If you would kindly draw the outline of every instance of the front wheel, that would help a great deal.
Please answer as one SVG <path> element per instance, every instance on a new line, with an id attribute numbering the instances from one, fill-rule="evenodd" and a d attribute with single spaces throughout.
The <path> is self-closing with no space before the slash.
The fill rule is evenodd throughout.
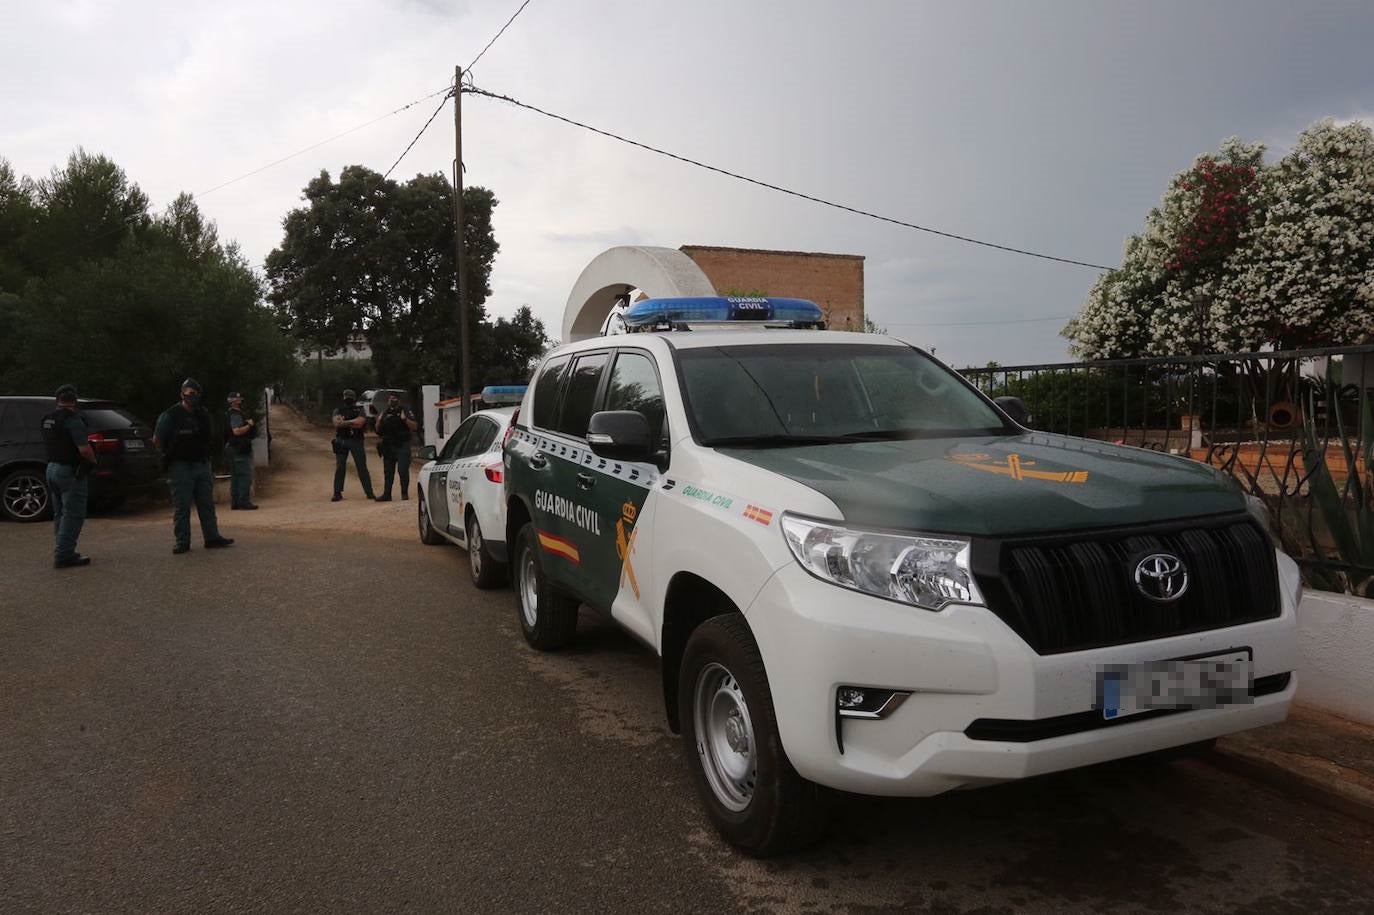
<path id="1" fill-rule="evenodd" d="M 0 482 L 0 513 L 11 520 L 21 522 L 37 522 L 51 517 L 51 501 L 43 469 L 20 468 L 5 475 Z"/>
<path id="2" fill-rule="evenodd" d="M 502 563 L 495 559 L 488 548 L 475 513 L 469 512 L 466 529 L 467 547 L 472 581 L 478 589 L 494 589 L 505 582 L 505 570 Z"/>
<path id="3" fill-rule="evenodd" d="M 418 523 L 420 539 L 425 545 L 439 545 L 445 542 L 443 537 L 433 528 L 427 506 L 427 499 L 425 493 L 421 491 L 417 500 L 418 506 Z"/>
<path id="4" fill-rule="evenodd" d="M 541 563 L 542 558 L 536 530 L 532 523 L 527 523 L 520 530 L 515 540 L 514 561 L 513 568 L 517 617 L 523 635 L 530 646 L 541 651 L 554 651 L 566 646 L 575 636 L 579 605 L 576 599 L 558 591 L 547 578 Z"/>
<path id="5" fill-rule="evenodd" d="M 741 614 L 729 613 L 707 620 L 692 633 L 683 656 L 678 691 L 682 742 L 694 783 L 713 825 L 729 842 L 754 855 L 767 856 L 801 848 L 821 838 L 828 821 L 830 792 L 800 776 L 790 763 L 781 744 L 768 682 L 759 649 Z"/>

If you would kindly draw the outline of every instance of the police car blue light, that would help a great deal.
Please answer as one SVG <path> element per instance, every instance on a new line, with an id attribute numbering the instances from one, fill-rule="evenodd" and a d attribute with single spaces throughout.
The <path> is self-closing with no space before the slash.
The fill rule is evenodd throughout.
<path id="1" fill-rule="evenodd" d="M 824 319 L 820 306 L 804 299 L 768 297 L 683 297 L 673 298 L 645 299 L 630 306 L 623 314 L 624 327 L 631 332 L 653 328 L 695 324 L 723 324 L 741 322 L 756 322 L 797 327 L 824 327 Z"/>
<path id="2" fill-rule="evenodd" d="M 521 402 L 527 389 L 527 385 L 488 385 L 482 389 L 480 396 L 484 403 L 490 405 L 515 405 Z"/>

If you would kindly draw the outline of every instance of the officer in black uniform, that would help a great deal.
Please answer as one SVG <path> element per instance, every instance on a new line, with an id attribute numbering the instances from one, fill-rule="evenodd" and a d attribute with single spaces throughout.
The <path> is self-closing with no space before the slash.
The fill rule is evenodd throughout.
<path id="1" fill-rule="evenodd" d="M 383 460 L 384 478 L 383 494 L 376 501 L 391 501 L 393 481 L 399 471 L 401 499 L 407 501 L 410 476 L 411 454 L 410 444 L 412 435 L 418 428 L 413 412 L 408 408 L 402 405 L 397 394 L 390 393 L 385 411 L 377 419 L 376 430 L 382 440 L 379 447 Z"/>
<path id="2" fill-rule="evenodd" d="M 56 390 L 57 409 L 43 418 L 41 427 L 47 455 L 46 482 L 52 504 L 55 533 L 54 568 L 65 568 L 89 565 L 91 560 L 76 551 L 77 542 L 87 514 L 88 474 L 96 462 L 94 451 L 87 438 L 88 433 L 85 421 L 78 409 L 78 397 L 76 387 L 64 384 Z"/>
<path id="3" fill-rule="evenodd" d="M 226 432 L 225 457 L 230 470 L 231 510 L 255 510 L 259 507 L 250 500 L 253 475 L 252 444 L 258 432 L 254 419 L 244 413 L 242 393 L 232 391 L 227 397 L 228 405 Z"/>
<path id="4" fill-rule="evenodd" d="M 213 495 L 213 478 L 210 467 L 211 416 L 201 403 L 202 387 L 195 379 L 188 378 L 181 384 L 181 400 L 161 414 L 157 421 L 154 434 L 154 443 L 164 454 L 173 504 L 174 554 L 184 554 L 190 550 L 190 506 L 195 503 L 206 548 L 228 547 L 235 541 L 222 536 L 218 528 Z"/>
<path id="5" fill-rule="evenodd" d="M 336 457 L 336 470 L 334 480 L 332 502 L 341 501 L 348 457 L 352 455 L 361 485 L 368 499 L 375 499 L 367 466 L 364 443 L 367 421 L 364 409 L 356 404 L 356 393 L 350 389 L 343 391 L 341 403 L 334 408 L 333 419 L 336 430 L 334 449 Z"/>

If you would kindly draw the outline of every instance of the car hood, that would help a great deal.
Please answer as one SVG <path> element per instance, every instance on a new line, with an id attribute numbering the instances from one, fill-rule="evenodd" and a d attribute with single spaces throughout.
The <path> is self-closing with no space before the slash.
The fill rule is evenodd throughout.
<path id="1" fill-rule="evenodd" d="M 1204 464 L 1155 452 L 1065 436 L 1034 433 L 1017 436 L 927 439 L 834 444 L 785 448 L 721 448 L 722 453 L 789 478 L 823 493 L 837 505 L 847 522 L 863 526 L 987 536 L 1005 536 L 1142 523 L 1244 510 L 1244 496 L 1228 478 Z"/>

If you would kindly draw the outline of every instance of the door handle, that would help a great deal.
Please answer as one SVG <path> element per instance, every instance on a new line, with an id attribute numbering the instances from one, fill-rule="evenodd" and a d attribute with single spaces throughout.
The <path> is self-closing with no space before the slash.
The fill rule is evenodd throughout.
<path id="1" fill-rule="evenodd" d="M 547 459 L 540 453 L 535 453 L 529 460 L 529 465 L 534 469 L 541 470 L 547 467 L 548 465 Z"/>
<path id="2" fill-rule="evenodd" d="M 463 475 L 459 477 L 459 481 L 464 481 L 468 479 L 468 475 Z"/>
<path id="3" fill-rule="evenodd" d="M 586 472 L 582 472 L 577 475 L 577 483 L 579 488 L 585 490 L 591 490 L 595 484 L 595 479 L 591 473 Z"/>

